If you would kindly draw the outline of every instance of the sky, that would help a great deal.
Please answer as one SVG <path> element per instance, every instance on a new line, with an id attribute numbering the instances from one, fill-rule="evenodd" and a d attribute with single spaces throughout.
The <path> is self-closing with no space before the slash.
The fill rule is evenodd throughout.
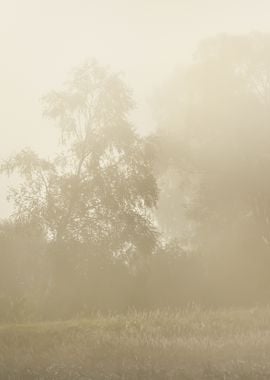
<path id="1" fill-rule="evenodd" d="M 141 132 L 146 133 L 154 128 L 154 123 L 149 102 L 155 91 L 171 74 L 175 66 L 189 62 L 199 40 L 220 33 L 242 34 L 253 31 L 270 32 L 270 0 L 22 0 L 0 0 L 0 100 L 1 104 L 0 119 L 0 158 L 4 158 L 26 146 L 31 147 L 44 155 L 51 155 L 57 147 L 57 141 L 52 123 L 42 117 L 41 97 L 49 91 L 60 86 L 72 68 L 82 63 L 89 58 L 95 58 L 102 64 L 109 65 L 113 71 L 122 72 L 126 81 L 132 89 L 137 106 L 133 116 L 134 122 Z M 1 178 L 0 183 L 0 219 L 11 211 L 5 200 L 7 182 Z"/>

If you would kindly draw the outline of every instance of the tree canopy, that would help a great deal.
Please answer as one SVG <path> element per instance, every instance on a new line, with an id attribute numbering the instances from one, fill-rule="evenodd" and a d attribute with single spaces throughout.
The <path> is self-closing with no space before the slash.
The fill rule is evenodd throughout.
<path id="1" fill-rule="evenodd" d="M 268 250 L 270 239 L 268 224 L 270 213 L 269 204 L 270 184 L 267 172 L 270 167 L 269 152 L 270 146 L 269 111 L 270 71 L 269 36 L 257 33 L 246 36 L 234 36 L 222 35 L 202 41 L 197 50 L 192 64 L 185 68 L 179 68 L 158 97 L 156 110 L 159 128 L 157 133 L 160 155 L 156 163 L 158 168 L 160 180 L 173 170 L 175 176 L 170 176 L 172 189 L 164 192 L 161 187 L 161 206 L 167 210 L 170 204 L 174 205 L 174 216 L 179 223 L 178 231 L 183 231 L 190 221 L 201 223 L 202 231 L 201 238 L 216 250 L 221 241 L 232 244 L 228 251 L 235 250 L 239 252 L 240 237 L 248 230 L 249 241 L 242 250 L 252 250 L 260 246 L 262 250 Z M 172 213 L 168 221 L 161 212 L 159 217 L 168 225 L 172 220 Z"/>
<path id="2" fill-rule="evenodd" d="M 30 222 L 40 227 L 45 233 L 48 239 L 53 242 L 74 242 L 86 244 L 95 251 L 104 251 L 116 255 L 123 255 L 127 258 L 135 254 L 151 254 L 156 242 L 156 230 L 153 222 L 152 211 L 157 201 L 157 187 L 144 139 L 137 134 L 129 119 L 129 113 L 133 106 L 131 94 L 120 75 L 112 73 L 106 68 L 93 61 L 85 64 L 73 71 L 71 76 L 61 90 L 49 93 L 43 98 L 44 115 L 52 119 L 60 130 L 61 151 L 51 160 L 43 159 L 31 150 L 25 150 L 5 162 L 1 170 L 10 173 L 17 171 L 24 178 L 23 182 L 11 189 L 9 197 L 14 203 L 15 208 L 14 219 Z"/>

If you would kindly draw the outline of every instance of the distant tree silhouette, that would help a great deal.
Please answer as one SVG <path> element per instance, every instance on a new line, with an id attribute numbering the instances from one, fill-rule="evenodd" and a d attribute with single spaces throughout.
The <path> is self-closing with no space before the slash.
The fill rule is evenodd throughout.
<path id="1" fill-rule="evenodd" d="M 258 289 L 265 294 L 269 293 L 270 237 L 270 178 L 268 174 L 270 167 L 270 112 L 270 36 L 258 33 L 241 36 L 220 35 L 201 42 L 195 54 L 193 63 L 187 67 L 178 69 L 158 97 L 156 111 L 159 128 L 154 140 L 158 153 L 155 166 L 161 188 L 158 215 L 161 225 L 175 236 L 180 236 L 184 245 L 189 238 L 191 247 L 209 257 L 205 262 L 206 271 L 213 276 L 212 292 L 219 280 L 231 296 L 237 296 L 237 289 L 244 288 L 250 289 L 249 294 L 258 294 Z"/>

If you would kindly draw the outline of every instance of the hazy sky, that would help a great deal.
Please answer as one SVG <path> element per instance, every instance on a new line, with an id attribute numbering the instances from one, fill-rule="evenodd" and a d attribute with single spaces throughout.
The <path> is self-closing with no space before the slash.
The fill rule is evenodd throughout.
<path id="1" fill-rule="evenodd" d="M 0 116 L 0 158 L 24 146 L 31 146 L 45 154 L 55 149 L 53 129 L 50 123 L 42 119 L 39 99 L 47 91 L 59 86 L 72 67 L 81 63 L 88 58 L 94 57 L 101 63 L 110 65 L 114 71 L 124 71 L 127 82 L 133 88 L 138 107 L 134 119 L 140 129 L 146 131 L 154 126 L 147 105 L 147 100 L 155 88 L 169 76 L 176 63 L 189 61 L 198 41 L 203 38 L 220 32 L 235 33 L 243 33 L 255 30 L 265 32 L 270 30 L 270 0 L 0 0 L 0 47 L 1 51 L 0 90 L 1 109 Z M 0 218 L 6 208 L 3 198 L 5 192 L 3 187 L 0 191 Z"/>

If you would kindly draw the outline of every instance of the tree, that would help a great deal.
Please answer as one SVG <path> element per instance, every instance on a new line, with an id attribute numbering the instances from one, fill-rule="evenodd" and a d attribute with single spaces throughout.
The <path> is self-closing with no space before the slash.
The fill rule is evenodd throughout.
<path id="1" fill-rule="evenodd" d="M 9 174 L 17 170 L 25 180 L 10 191 L 9 199 L 14 202 L 15 210 L 14 218 L 33 223 L 45 232 L 49 241 L 56 243 L 85 244 L 93 251 L 97 252 L 101 251 L 127 258 L 139 254 L 146 255 L 152 253 L 156 240 L 156 232 L 152 219 L 152 212 L 157 200 L 157 187 L 143 138 L 136 133 L 128 118 L 129 112 L 134 105 L 129 91 L 119 75 L 112 72 L 94 62 L 89 62 L 74 70 L 71 77 L 60 91 L 53 91 L 44 97 L 44 114 L 55 121 L 60 130 L 61 140 L 61 152 L 52 160 L 45 160 L 30 150 L 24 150 L 4 163 L 1 169 Z"/>
<path id="2" fill-rule="evenodd" d="M 208 263 L 216 274 L 224 273 L 224 284 L 236 284 L 232 279 L 238 280 L 243 279 L 253 287 L 260 283 L 261 291 L 268 280 L 270 237 L 269 221 L 270 217 L 270 182 L 268 173 L 270 169 L 270 116 L 269 112 L 270 98 L 270 36 L 256 33 L 245 36 L 234 36 L 222 35 L 202 41 L 197 50 L 192 64 L 185 68 L 179 68 L 157 100 L 158 120 L 159 127 L 156 138 L 160 154 L 156 163 L 160 174 L 159 182 L 171 172 L 178 174 L 169 177 L 174 186 L 165 195 L 161 187 L 161 199 L 165 204 L 165 208 L 176 204 L 174 216 L 180 232 L 190 223 L 193 223 L 192 237 L 193 245 L 201 252 L 212 257 Z M 166 221 L 163 213 L 159 218 Z"/>

